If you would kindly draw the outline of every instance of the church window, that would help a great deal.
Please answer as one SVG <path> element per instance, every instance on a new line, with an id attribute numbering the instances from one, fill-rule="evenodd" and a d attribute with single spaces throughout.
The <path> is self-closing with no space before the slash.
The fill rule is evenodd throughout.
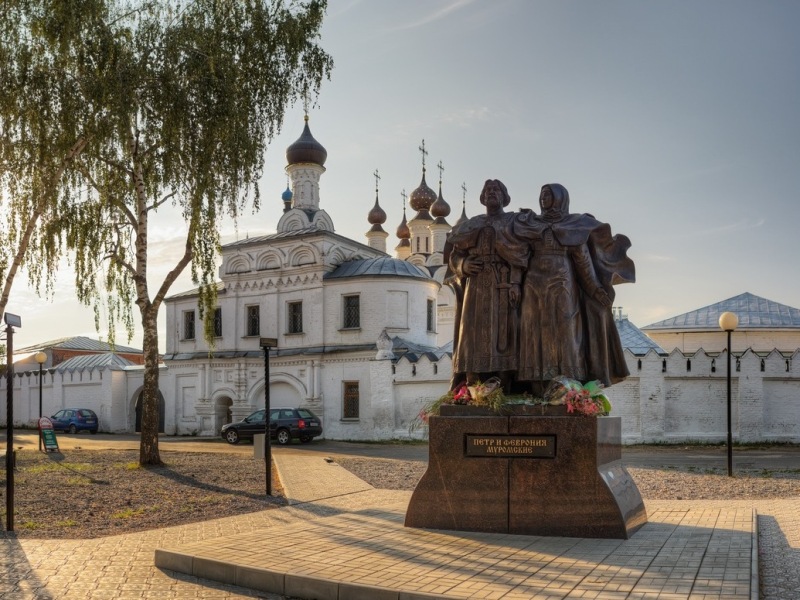
<path id="1" fill-rule="evenodd" d="M 183 316 L 183 340 L 195 340 L 195 311 L 193 310 L 191 311 L 184 311 Z"/>
<path id="2" fill-rule="evenodd" d="M 429 251 L 429 240 L 426 236 L 425 241 L 425 252 L 428 253 Z"/>
<path id="3" fill-rule="evenodd" d="M 418 254 L 420 251 L 420 239 L 419 236 L 416 240 L 416 250 Z"/>
<path id="4" fill-rule="evenodd" d="M 217 307 L 214 312 L 213 323 L 213 327 L 214 337 L 222 337 L 222 315 L 221 308 Z"/>
<path id="5" fill-rule="evenodd" d="M 349 295 L 343 297 L 343 328 L 360 328 L 360 295 Z"/>
<path id="6" fill-rule="evenodd" d="M 435 332 L 435 300 L 431 299 L 427 299 L 427 331 L 431 332 Z"/>
<path id="7" fill-rule="evenodd" d="M 256 305 L 251 305 L 246 307 L 247 316 L 246 327 L 246 336 L 260 336 L 260 306 Z"/>
<path id="8" fill-rule="evenodd" d="M 303 333 L 303 318 L 302 301 L 288 302 L 287 329 L 287 333 Z"/>
<path id="9" fill-rule="evenodd" d="M 343 400 L 342 419 L 359 419 L 359 406 L 360 402 L 359 395 L 359 381 L 345 381 L 343 384 Z"/>

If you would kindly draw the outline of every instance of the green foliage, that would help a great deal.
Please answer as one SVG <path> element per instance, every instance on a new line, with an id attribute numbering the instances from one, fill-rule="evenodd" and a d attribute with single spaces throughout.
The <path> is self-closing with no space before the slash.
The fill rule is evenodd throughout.
<path id="1" fill-rule="evenodd" d="M 101 306 L 105 306 L 111 343 L 116 325 L 123 325 L 130 339 L 134 326 L 132 306 L 138 307 L 144 332 L 145 366 L 153 376 L 145 379 L 142 439 L 157 440 L 155 410 L 157 399 L 157 313 L 173 282 L 188 265 L 200 292 L 201 313 L 209 324 L 216 301 L 215 271 L 219 247 L 219 223 L 224 214 L 236 218 L 249 200 L 257 210 L 265 147 L 280 130 L 286 108 L 298 99 L 317 95 L 322 81 L 329 76 L 334 62 L 317 43 L 327 0 L 286 3 L 282 0 L 196 0 L 192 2 L 157 0 L 7 0 L 0 17 L 0 62 L 6 69 L 0 97 L 0 185 L 10 199 L 11 224 L 0 257 L 1 274 L 22 262 L 12 250 L 20 241 L 14 231 L 46 214 L 42 227 L 31 232 L 26 262 L 34 282 L 50 282 L 63 247 L 70 250 L 79 300 L 94 307 L 98 329 Z M 184 220 L 185 240 L 171 271 L 153 290 L 148 270 L 150 221 L 164 204 L 179 207 Z"/>

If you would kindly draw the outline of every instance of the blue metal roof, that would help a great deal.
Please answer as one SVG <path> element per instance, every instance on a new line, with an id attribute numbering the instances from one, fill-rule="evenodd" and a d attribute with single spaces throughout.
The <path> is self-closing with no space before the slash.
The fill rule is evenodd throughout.
<path id="1" fill-rule="evenodd" d="M 744 293 L 705 307 L 643 327 L 642 330 L 719 330 L 719 317 L 724 312 L 733 312 L 739 317 L 738 329 L 800 329 L 800 309 L 795 308 L 782 304 L 748 293 Z"/>
<path id="2" fill-rule="evenodd" d="M 407 261 L 389 257 L 381 257 L 379 258 L 363 259 L 347 261 L 338 266 L 335 270 L 324 275 L 324 279 L 348 278 L 352 277 L 371 276 L 402 277 L 409 277 L 430 280 L 429 276 L 418 267 Z"/>
<path id="3" fill-rule="evenodd" d="M 615 324 L 619 333 L 620 339 L 623 349 L 627 349 L 635 355 L 645 355 L 651 350 L 661 354 L 667 354 L 659 345 L 632 323 L 625 317 L 620 318 L 615 318 Z"/>
<path id="4" fill-rule="evenodd" d="M 109 368 L 113 370 L 120 370 L 129 366 L 134 366 L 134 363 L 113 353 L 106 353 L 102 354 L 97 354 L 77 356 L 67 360 L 57 365 L 54 369 L 59 372 L 72 371 L 100 368 Z"/>

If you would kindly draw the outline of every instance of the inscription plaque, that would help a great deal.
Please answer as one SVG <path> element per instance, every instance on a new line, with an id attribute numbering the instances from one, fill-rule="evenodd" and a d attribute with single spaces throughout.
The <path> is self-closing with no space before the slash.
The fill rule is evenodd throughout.
<path id="1" fill-rule="evenodd" d="M 554 458 L 556 454 L 556 435 L 474 435 L 466 434 L 465 455 L 469 457 L 522 458 Z"/>

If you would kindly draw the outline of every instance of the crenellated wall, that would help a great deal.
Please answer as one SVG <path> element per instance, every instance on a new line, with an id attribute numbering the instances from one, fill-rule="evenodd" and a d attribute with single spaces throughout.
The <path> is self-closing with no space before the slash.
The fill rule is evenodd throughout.
<path id="1" fill-rule="evenodd" d="M 697 352 L 685 354 L 677 350 L 665 357 L 652 352 L 643 357 L 637 357 L 626 351 L 626 359 L 631 375 L 625 382 L 610 387 L 608 391 L 613 407 L 612 414 L 623 417 L 623 443 L 717 442 L 727 440 L 727 352 L 707 354 L 701 348 Z M 776 350 L 765 355 L 747 350 L 731 356 L 731 398 L 733 439 L 739 442 L 759 442 L 763 441 L 800 442 L 800 349 L 789 358 Z"/>
<path id="2" fill-rule="evenodd" d="M 125 400 L 120 404 L 119 400 L 127 398 L 127 371 L 103 368 L 81 369 L 72 371 L 44 370 L 42 380 L 42 416 L 50 416 L 64 408 L 91 408 L 98 416 L 101 431 L 112 432 L 126 432 L 129 426 Z M 14 425 L 35 426 L 39 413 L 39 375 L 37 370 L 14 374 Z M 0 404 L 3 408 L 2 423 L 6 425 L 6 381 L 5 376 L 0 384 Z"/>
<path id="3" fill-rule="evenodd" d="M 333 439 L 395 439 L 424 437 L 425 428 L 412 426 L 421 408 L 447 392 L 452 365 L 449 355 L 407 353 L 396 360 L 380 360 L 365 352 L 350 356 L 328 357 L 323 364 L 315 358 L 277 358 L 271 370 L 271 388 L 275 403 L 309 406 L 324 419 L 326 437 Z M 631 377 L 607 390 L 613 404 L 612 415 L 621 416 L 623 443 L 723 442 L 727 437 L 727 353 L 685 353 L 675 350 L 666 357 L 653 352 L 641 357 L 625 351 Z M 166 433 L 216 435 L 228 406 L 236 421 L 261 406 L 263 395 L 263 370 L 260 359 L 211 360 L 201 369 L 176 361 L 161 371 L 161 389 L 166 405 L 165 425 Z M 747 350 L 732 357 L 732 429 L 735 442 L 800 442 L 800 348 L 791 357 L 776 351 L 766 354 Z M 68 372 L 45 371 L 43 382 L 43 414 L 48 416 L 64 407 L 86 407 L 98 413 L 101 431 L 133 431 L 135 401 L 141 388 L 141 366 L 124 370 L 88 369 Z M 14 424 L 33 425 L 38 414 L 38 372 L 18 373 L 14 379 Z M 342 381 L 360 382 L 360 413 L 357 419 L 342 419 Z M 0 380 L 0 424 L 5 424 L 5 378 Z"/>

